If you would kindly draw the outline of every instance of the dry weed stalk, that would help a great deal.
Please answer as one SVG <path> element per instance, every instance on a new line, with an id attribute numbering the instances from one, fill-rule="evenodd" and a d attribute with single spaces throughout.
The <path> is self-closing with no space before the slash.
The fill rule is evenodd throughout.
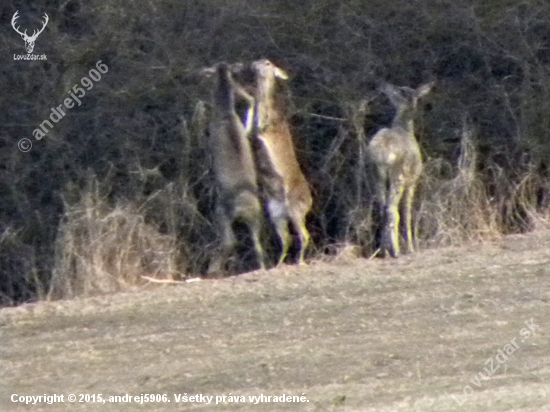
<path id="1" fill-rule="evenodd" d="M 141 276 L 172 279 L 177 275 L 176 266 L 176 257 L 178 253 L 174 237 L 162 234 L 153 226 L 145 222 L 144 217 L 137 208 L 129 204 L 112 208 L 108 207 L 105 198 L 100 195 L 98 184 L 94 181 L 83 195 L 81 201 L 73 205 L 66 205 L 66 212 L 58 233 L 56 248 L 55 265 L 50 290 L 48 294 L 49 298 L 66 298 L 82 295 L 116 291 L 128 286 L 143 283 Z"/>

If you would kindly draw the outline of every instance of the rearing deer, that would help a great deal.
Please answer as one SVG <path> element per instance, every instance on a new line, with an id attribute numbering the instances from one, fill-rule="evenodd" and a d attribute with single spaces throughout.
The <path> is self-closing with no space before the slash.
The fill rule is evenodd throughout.
<path id="1" fill-rule="evenodd" d="M 258 169 L 260 174 L 259 180 L 267 186 L 267 208 L 269 216 L 275 227 L 282 246 L 282 251 L 278 264 L 282 264 L 287 255 L 291 240 L 288 230 L 288 222 L 291 222 L 299 238 L 300 243 L 299 252 L 299 263 L 303 265 L 305 252 L 309 242 L 310 236 L 305 224 L 305 219 L 312 206 L 312 198 L 310 189 L 297 160 L 288 122 L 286 118 L 283 98 L 277 88 L 277 80 L 288 80 L 288 75 L 265 58 L 252 63 L 252 67 L 255 73 L 255 89 L 256 111 L 255 117 L 256 137 L 261 144 L 261 148 L 264 152 L 265 170 L 270 172 L 263 173 L 261 165 Z"/>
<path id="2" fill-rule="evenodd" d="M 241 88 L 235 84 L 227 65 L 222 63 L 215 68 L 216 76 L 216 83 L 213 94 L 213 110 L 210 126 L 210 145 L 213 155 L 213 165 L 217 189 L 216 215 L 220 229 L 223 233 L 222 250 L 209 266 L 208 273 L 219 272 L 228 256 L 235 246 L 236 240 L 232 226 L 235 220 L 241 220 L 249 227 L 259 265 L 264 268 L 264 255 L 260 240 L 260 234 L 262 215 L 262 208 L 259 199 L 255 166 L 248 138 L 253 125 L 254 99 Z M 246 122 L 246 130 L 235 110 L 235 93 L 246 99 L 249 104 Z"/>
<path id="3" fill-rule="evenodd" d="M 388 84 L 383 85 L 381 90 L 389 99 L 396 109 L 396 113 L 391 127 L 379 130 L 373 137 L 368 146 L 368 155 L 374 174 L 374 183 L 380 216 L 382 220 L 381 243 L 381 251 L 384 256 L 388 251 L 392 257 L 397 257 L 400 251 L 399 244 L 399 237 L 400 215 L 405 221 L 405 229 L 403 233 L 409 253 L 414 251 L 413 240 L 411 208 L 418 179 L 422 171 L 422 158 L 419 146 L 414 135 L 414 126 L 413 122 L 417 107 L 418 99 L 428 94 L 433 87 L 434 83 L 429 83 L 414 89 L 407 87 L 398 87 Z"/>

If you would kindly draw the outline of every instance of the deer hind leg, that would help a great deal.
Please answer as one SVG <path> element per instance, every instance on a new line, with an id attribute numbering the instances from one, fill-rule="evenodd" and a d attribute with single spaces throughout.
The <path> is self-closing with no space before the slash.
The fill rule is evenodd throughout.
<path id="1" fill-rule="evenodd" d="M 254 247 L 256 256 L 259 266 L 263 269 L 265 269 L 264 256 L 264 252 L 261 245 L 260 236 L 262 225 L 262 216 L 263 216 L 261 204 L 256 194 L 250 191 L 246 190 L 240 193 L 234 200 L 233 216 L 246 225 L 250 232 Z"/>
<path id="2" fill-rule="evenodd" d="M 299 249 L 299 254 L 298 265 L 305 265 L 305 253 L 309 244 L 310 240 L 310 236 L 309 232 L 306 227 L 305 222 L 305 215 L 302 213 L 291 213 L 290 219 L 297 233 L 300 242 Z"/>
<path id="3" fill-rule="evenodd" d="M 388 250 L 392 258 L 397 258 L 400 252 L 399 241 L 399 225 L 400 221 L 399 208 L 399 203 L 404 190 L 404 186 L 401 180 L 390 184 L 385 209 L 385 224 L 383 238 L 383 249 Z"/>
<path id="4" fill-rule="evenodd" d="M 403 202 L 402 209 L 402 216 L 405 220 L 405 225 L 403 235 L 404 235 L 404 239 L 407 245 L 407 252 L 411 253 L 414 252 L 414 236 L 412 228 L 412 205 L 414 197 L 415 189 L 414 184 L 405 189 Z"/>
<path id="5" fill-rule="evenodd" d="M 258 214 L 254 216 L 248 220 L 248 226 L 250 229 L 251 234 L 258 263 L 261 269 L 265 271 L 265 264 L 264 251 L 260 241 L 261 223 L 261 216 L 259 212 Z"/>
<path id="6" fill-rule="evenodd" d="M 207 273 L 209 275 L 217 274 L 222 272 L 226 261 L 235 247 L 236 241 L 232 226 L 232 220 L 228 218 L 225 212 L 218 210 L 217 213 L 218 227 L 222 232 L 223 237 L 221 245 L 216 257 L 212 259 L 209 265 Z"/>
<path id="7" fill-rule="evenodd" d="M 283 264 L 288 252 L 290 245 L 291 239 L 288 228 L 288 215 L 285 203 L 277 200 L 268 200 L 267 207 L 269 217 L 275 227 L 282 248 L 281 255 L 276 266 L 279 266 Z"/>
<path id="8" fill-rule="evenodd" d="M 375 225 L 376 223 L 375 242 L 380 251 L 380 256 L 385 257 L 387 250 L 386 232 L 387 220 L 388 220 L 386 211 L 387 197 L 386 177 L 377 170 L 376 170 L 375 178 L 373 185 L 374 191 L 371 192 L 373 206 L 373 211 L 375 215 L 373 214 Z"/>

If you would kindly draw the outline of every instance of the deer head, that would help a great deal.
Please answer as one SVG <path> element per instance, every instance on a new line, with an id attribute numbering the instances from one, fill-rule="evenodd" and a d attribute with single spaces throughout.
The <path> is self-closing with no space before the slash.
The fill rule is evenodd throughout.
<path id="1" fill-rule="evenodd" d="M 427 95 L 431 91 L 435 84 L 435 82 L 431 82 L 420 86 L 416 89 L 408 87 L 399 87 L 386 83 L 381 86 L 380 91 L 386 95 L 397 111 L 396 115 L 394 119 L 394 124 L 398 123 L 412 127 L 412 121 L 417 108 L 419 99 Z"/>
<path id="2" fill-rule="evenodd" d="M 40 33 L 44 30 L 49 20 L 48 16 L 45 12 L 43 27 L 39 30 L 34 30 L 31 36 L 26 35 L 27 29 L 24 33 L 19 30 L 19 26 L 16 27 L 16 21 L 18 17 L 18 12 L 17 10 L 12 19 L 11 23 L 13 28 L 17 33 L 21 35 L 22 38 L 25 42 L 25 47 L 28 54 L 32 53 L 34 48 L 35 42 Z"/>
<path id="3" fill-rule="evenodd" d="M 419 99 L 427 95 L 431 91 L 435 84 L 435 82 L 431 82 L 420 86 L 416 90 L 409 87 L 398 87 L 387 83 L 383 84 L 380 90 L 383 93 L 387 96 L 395 107 L 399 109 L 405 106 L 409 107 L 412 109 L 416 109 Z"/>
<path id="4" fill-rule="evenodd" d="M 288 74 L 283 70 L 273 64 L 273 63 L 266 59 L 260 59 L 262 60 L 255 61 L 252 65 L 254 69 L 260 78 L 265 79 L 272 79 L 273 83 L 275 78 L 278 78 L 282 80 L 288 80 L 289 78 Z"/>

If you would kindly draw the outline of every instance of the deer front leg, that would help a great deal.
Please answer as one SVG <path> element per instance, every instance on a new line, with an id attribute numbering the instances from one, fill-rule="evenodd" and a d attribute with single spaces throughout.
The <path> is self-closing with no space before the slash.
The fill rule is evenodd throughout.
<path id="1" fill-rule="evenodd" d="M 235 91 L 237 95 L 247 101 L 248 107 L 244 123 L 245 125 L 245 132 L 247 136 L 251 136 L 250 135 L 254 128 L 255 110 L 255 100 L 242 86 L 235 84 Z"/>

